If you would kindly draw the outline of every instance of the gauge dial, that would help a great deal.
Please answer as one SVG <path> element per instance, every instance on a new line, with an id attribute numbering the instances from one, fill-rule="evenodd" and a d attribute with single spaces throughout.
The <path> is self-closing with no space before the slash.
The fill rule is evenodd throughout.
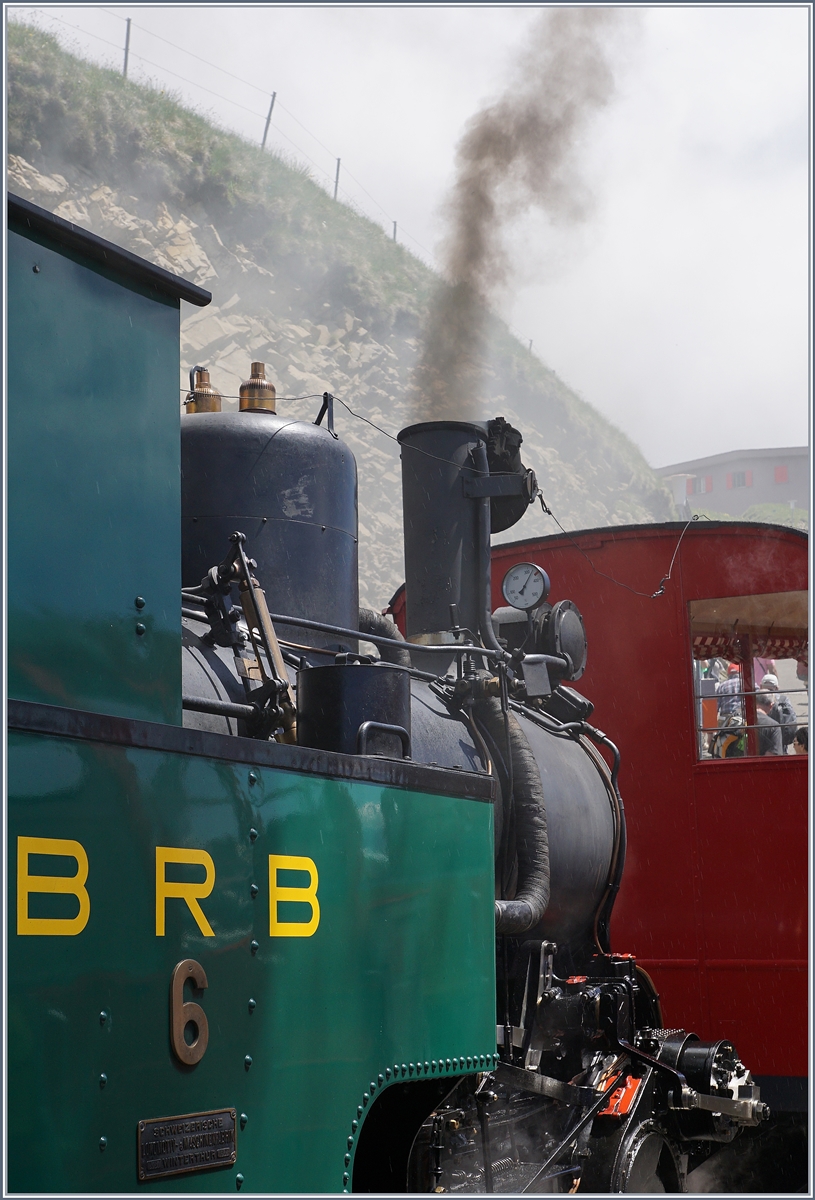
<path id="1" fill-rule="evenodd" d="M 534 563 L 522 562 L 510 568 L 503 580 L 502 589 L 503 595 L 508 604 L 520 610 L 531 610 L 547 599 L 550 583 L 547 573 Z"/>

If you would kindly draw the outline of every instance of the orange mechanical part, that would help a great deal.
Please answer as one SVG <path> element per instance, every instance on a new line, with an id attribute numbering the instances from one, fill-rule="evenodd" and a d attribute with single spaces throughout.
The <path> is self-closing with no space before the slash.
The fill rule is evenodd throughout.
<path id="1" fill-rule="evenodd" d="M 599 1111 L 598 1116 L 606 1116 L 621 1117 L 628 1114 L 642 1081 L 640 1077 L 628 1076 L 623 1084 L 614 1088 L 608 1098 L 606 1105 Z M 606 1090 L 609 1085 L 610 1079 L 605 1085 Z"/>

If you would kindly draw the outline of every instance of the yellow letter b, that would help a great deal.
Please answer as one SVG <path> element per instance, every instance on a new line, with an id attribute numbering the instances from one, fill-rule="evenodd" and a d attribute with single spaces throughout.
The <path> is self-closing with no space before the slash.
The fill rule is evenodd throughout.
<path id="1" fill-rule="evenodd" d="M 317 898 L 318 876 L 316 865 L 310 858 L 284 855 L 269 855 L 270 919 L 270 936 L 307 937 L 312 935 L 317 929 L 320 919 L 320 910 Z M 278 904 L 285 901 L 291 901 L 308 904 L 311 909 L 311 919 L 307 922 L 282 922 L 277 919 Z M 277 875 L 280 870 L 308 872 L 310 881 L 307 887 L 290 887 L 278 886 Z"/>
<path id="2" fill-rule="evenodd" d="M 90 913 L 90 900 L 85 884 L 88 877 L 89 866 L 86 851 L 79 842 L 71 840 L 19 836 L 18 841 L 17 868 L 17 935 L 77 935 L 86 927 Z M 53 893 L 75 895 L 79 903 L 79 912 L 74 918 L 33 918 L 28 916 L 28 898 L 31 893 Z M 71 857 L 77 861 L 77 872 L 74 876 L 30 875 L 28 871 L 28 861 L 31 854 Z"/>

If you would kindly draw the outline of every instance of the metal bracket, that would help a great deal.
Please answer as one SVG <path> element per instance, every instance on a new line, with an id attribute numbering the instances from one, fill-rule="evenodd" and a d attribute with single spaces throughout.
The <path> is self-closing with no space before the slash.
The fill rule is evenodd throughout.
<path id="1" fill-rule="evenodd" d="M 770 1115 L 768 1106 L 757 1098 L 735 1099 L 731 1097 L 700 1093 L 687 1086 L 682 1088 L 681 1104 L 677 1105 L 672 1097 L 669 1101 L 669 1107 L 682 1110 L 695 1109 L 703 1110 L 730 1117 L 742 1124 L 750 1126 L 757 1126 Z"/>
<path id="2" fill-rule="evenodd" d="M 334 408 L 333 410 L 334 399 L 333 395 L 328 392 L 324 392 L 322 400 L 322 405 L 317 417 L 314 422 L 315 426 L 320 426 L 324 415 L 327 415 L 327 428 L 332 437 L 338 440 L 338 435 L 334 429 Z"/>
<path id="3" fill-rule="evenodd" d="M 528 493 L 526 477 L 518 474 L 497 474 L 473 478 L 463 477 L 462 482 L 464 496 L 470 498 L 477 498 L 524 495 Z"/>
<path id="4" fill-rule="evenodd" d="M 401 741 L 403 753 L 403 759 L 410 759 L 411 746 L 409 733 L 405 728 L 400 726 L 372 721 L 365 721 L 360 725 L 357 735 L 357 754 L 364 755 L 368 753 L 367 744 L 369 735 L 377 732 L 389 734 L 398 737 Z"/>
<path id="5" fill-rule="evenodd" d="M 554 1099 L 573 1106 L 592 1104 L 597 1098 L 597 1093 L 594 1088 L 584 1087 L 559 1080 L 500 1061 L 493 1071 L 497 1081 L 517 1088 L 521 1090 Z"/>

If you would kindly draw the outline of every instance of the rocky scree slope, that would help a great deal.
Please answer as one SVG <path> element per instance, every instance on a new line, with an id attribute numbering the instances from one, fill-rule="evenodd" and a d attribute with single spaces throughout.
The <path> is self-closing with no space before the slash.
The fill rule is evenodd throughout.
<path id="1" fill-rule="evenodd" d="M 193 363 L 207 366 L 227 408 L 237 407 L 237 391 L 253 360 L 264 360 L 281 397 L 302 397 L 330 390 L 362 417 L 392 433 L 429 414 L 412 411 L 407 401 L 411 374 L 420 352 L 423 321 L 438 278 L 404 248 L 390 241 L 379 226 L 330 198 L 302 169 L 222 131 L 160 91 L 125 81 L 116 72 L 94 67 L 64 52 L 52 37 L 13 23 L 9 28 L 8 187 L 12 191 L 212 291 L 213 303 L 203 311 L 183 304 L 181 402 Z M 668 493 L 634 445 L 517 342 L 502 323 L 494 319 L 484 363 L 485 388 L 480 417 L 504 416 L 524 432 L 524 463 L 535 468 L 549 504 L 566 529 L 670 519 L 675 515 Z M 336 428 L 357 457 L 360 485 L 360 601 L 381 609 L 403 578 L 400 469 L 397 443 L 336 405 Z M 555 523 L 536 506 L 502 541 L 556 531 Z M 278 411 L 311 421 L 320 405 L 317 399 L 280 399 Z"/>

